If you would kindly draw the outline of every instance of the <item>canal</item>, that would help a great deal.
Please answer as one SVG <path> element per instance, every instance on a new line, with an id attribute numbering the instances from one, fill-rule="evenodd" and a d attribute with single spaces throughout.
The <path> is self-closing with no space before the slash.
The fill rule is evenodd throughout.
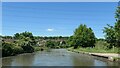
<path id="1" fill-rule="evenodd" d="M 22 54 L 17 56 L 8 57 L 2 58 L 2 65 L 5 66 L 120 66 L 117 62 L 111 62 L 106 59 L 102 58 L 95 57 L 83 54 L 70 52 L 65 49 L 53 49 L 48 52 L 49 51 L 40 51 L 33 53 Z"/>

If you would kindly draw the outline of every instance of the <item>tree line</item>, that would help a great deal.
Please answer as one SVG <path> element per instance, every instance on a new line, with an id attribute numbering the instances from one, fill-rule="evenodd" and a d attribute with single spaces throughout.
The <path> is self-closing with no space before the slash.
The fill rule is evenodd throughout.
<path id="1" fill-rule="evenodd" d="M 39 50 L 43 50 L 45 47 L 50 48 L 65 48 L 66 46 L 66 41 L 68 37 L 57 36 L 55 37 L 47 37 L 33 36 L 32 32 L 30 32 L 24 31 L 26 32 L 18 33 L 14 34 L 14 36 L 0 36 L 2 44 L 0 44 L 0 45 L 2 48 L 2 55 L 3 57 L 8 56 L 15 55 L 23 53 L 31 53 Z M 42 43 L 41 42 L 41 41 L 46 41 Z M 62 43 L 59 42 L 63 41 L 62 42 Z M 42 46 L 39 45 L 42 44 Z"/>

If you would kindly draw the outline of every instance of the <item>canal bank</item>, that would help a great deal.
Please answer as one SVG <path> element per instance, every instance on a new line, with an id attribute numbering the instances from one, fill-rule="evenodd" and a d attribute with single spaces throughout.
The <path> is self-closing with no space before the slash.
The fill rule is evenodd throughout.
<path id="1" fill-rule="evenodd" d="M 74 49 L 67 49 L 68 51 L 72 51 L 72 52 L 85 54 L 98 57 L 105 58 L 110 61 L 116 62 L 120 62 L 120 54 L 110 53 L 92 53 L 81 51 Z"/>

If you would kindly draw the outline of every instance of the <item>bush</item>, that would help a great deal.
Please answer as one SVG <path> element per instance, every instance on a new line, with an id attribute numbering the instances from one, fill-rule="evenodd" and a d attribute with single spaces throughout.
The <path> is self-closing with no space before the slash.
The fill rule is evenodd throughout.
<path id="1" fill-rule="evenodd" d="M 34 51 L 43 51 L 44 49 L 40 47 L 36 46 L 35 48 L 34 46 Z"/>
<path id="2" fill-rule="evenodd" d="M 109 44 L 105 41 L 97 41 L 95 44 L 95 49 L 103 49 L 108 50 L 109 48 Z"/>
<path id="3" fill-rule="evenodd" d="M 34 52 L 34 47 L 33 47 L 29 44 L 25 44 L 27 45 L 21 46 L 23 49 L 25 53 L 30 53 Z"/>
<path id="4" fill-rule="evenodd" d="M 8 56 L 10 56 L 23 53 L 24 52 L 22 48 L 22 47 L 16 45 L 16 44 L 8 42 L 3 42 L 2 45 L 2 55 L 3 57 Z"/>
<path id="5" fill-rule="evenodd" d="M 23 48 L 19 46 L 15 46 L 14 50 L 14 54 L 20 54 L 24 52 Z"/>
<path id="6" fill-rule="evenodd" d="M 55 45 L 53 41 L 47 41 L 45 45 L 46 46 L 50 48 L 55 48 Z"/>
<path id="7" fill-rule="evenodd" d="M 2 42 L 2 56 L 9 56 L 14 55 L 14 44 L 8 42 L 4 42 L 3 44 Z"/>

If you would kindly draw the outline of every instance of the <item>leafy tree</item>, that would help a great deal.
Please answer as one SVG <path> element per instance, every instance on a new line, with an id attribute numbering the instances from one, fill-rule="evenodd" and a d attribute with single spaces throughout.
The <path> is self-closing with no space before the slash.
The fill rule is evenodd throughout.
<path id="1" fill-rule="evenodd" d="M 74 46 L 74 40 L 73 36 L 70 36 L 67 42 L 69 46 L 72 46 L 70 47 Z"/>
<path id="2" fill-rule="evenodd" d="M 60 36 L 57 38 L 61 39 L 64 37 Z"/>
<path id="3" fill-rule="evenodd" d="M 114 28 L 115 28 L 115 32 L 116 42 L 116 46 L 120 47 L 120 7 L 119 5 L 116 11 L 116 15 L 115 19 L 116 17 L 116 22 Z"/>
<path id="4" fill-rule="evenodd" d="M 105 37 L 108 43 L 110 43 L 110 46 L 108 47 L 112 48 L 113 46 L 120 47 L 120 7 L 119 5 L 116 11 L 116 16 L 115 14 L 116 22 L 114 26 L 107 25 L 109 26 L 107 27 L 104 28 Z"/>
<path id="5" fill-rule="evenodd" d="M 22 35 L 25 37 L 28 37 L 32 39 L 34 38 L 32 33 L 30 32 L 25 31 L 25 32 L 19 34 Z"/>
<path id="6" fill-rule="evenodd" d="M 82 24 L 75 30 L 75 31 L 73 36 L 69 37 L 72 39 L 70 39 L 71 41 L 70 43 L 72 47 L 73 45 L 75 49 L 76 48 L 79 46 L 84 47 L 93 47 L 95 42 L 95 36 L 91 28 L 87 28 L 87 26 Z"/>
<path id="7" fill-rule="evenodd" d="M 17 39 L 21 38 L 20 37 L 20 35 L 21 34 L 18 33 L 14 34 L 14 38 Z"/>
<path id="8" fill-rule="evenodd" d="M 104 33 L 106 33 L 105 37 L 107 42 L 111 44 L 110 45 L 109 48 L 113 48 L 111 47 L 115 46 L 116 39 L 115 35 L 115 31 L 113 26 L 108 25 L 108 27 L 104 27 Z"/>
<path id="9" fill-rule="evenodd" d="M 23 39 L 27 37 L 31 38 L 29 39 L 34 39 L 33 34 L 30 32 L 24 31 L 26 32 L 18 33 L 14 34 L 14 38 L 17 39 Z"/>

